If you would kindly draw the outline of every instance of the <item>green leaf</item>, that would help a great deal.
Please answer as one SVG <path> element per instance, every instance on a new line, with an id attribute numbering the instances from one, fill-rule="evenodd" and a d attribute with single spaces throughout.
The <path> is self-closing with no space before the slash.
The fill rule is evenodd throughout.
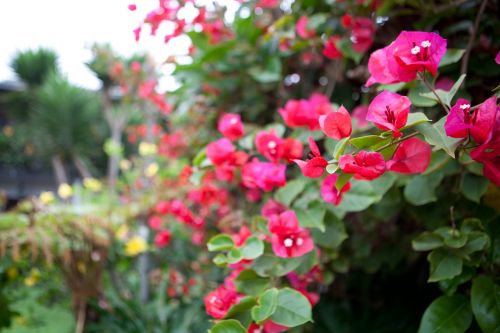
<path id="1" fill-rule="evenodd" d="M 422 82 L 418 81 L 416 85 L 409 90 L 408 95 L 411 101 L 414 106 L 423 107 L 431 107 L 437 104 L 437 99 L 432 92 L 428 93 L 428 89 Z M 440 96 L 441 100 L 443 98 Z"/>
<path id="2" fill-rule="evenodd" d="M 325 230 L 324 232 L 314 229 L 312 230 L 312 234 L 315 244 L 325 248 L 334 249 L 338 248 L 348 236 L 344 223 L 340 220 L 331 212 L 327 211 L 324 221 L 325 226 Z"/>
<path id="3" fill-rule="evenodd" d="M 234 318 L 239 314 L 246 313 L 251 314 L 249 313 L 251 309 L 251 308 L 257 304 L 256 299 L 254 296 L 245 296 L 236 304 L 232 306 L 226 314 L 224 318 Z"/>
<path id="4" fill-rule="evenodd" d="M 275 199 L 287 206 L 290 206 L 294 199 L 304 190 L 306 183 L 304 179 L 300 178 L 288 182 L 285 186 L 277 190 L 275 195 Z"/>
<path id="5" fill-rule="evenodd" d="M 243 258 L 246 259 L 252 260 L 262 255 L 264 251 L 264 245 L 262 241 L 258 237 L 254 236 L 252 236 L 247 239 L 244 245 L 240 250 Z"/>
<path id="6" fill-rule="evenodd" d="M 458 62 L 462 57 L 466 50 L 462 49 L 457 49 L 449 48 L 451 49 L 447 49 L 445 54 L 441 60 L 439 64 L 439 67 L 441 67 Z"/>
<path id="7" fill-rule="evenodd" d="M 408 117 L 406 125 L 400 130 L 402 130 L 413 127 L 420 124 L 430 122 L 430 121 L 424 113 L 420 112 L 413 112 L 408 114 Z"/>
<path id="8" fill-rule="evenodd" d="M 435 89 L 435 92 L 439 97 L 443 103 L 450 107 L 452 101 L 458 90 L 462 84 L 466 76 L 465 74 L 462 74 L 449 91 L 445 91 L 440 89 Z M 420 93 L 420 96 L 429 100 L 433 101 L 438 102 L 438 100 L 434 93 L 432 91 L 430 92 Z"/>
<path id="9" fill-rule="evenodd" d="M 500 333 L 500 286 L 496 284 L 489 277 L 481 276 L 473 280 L 471 292 L 471 300 L 472 310 L 477 321 L 481 329 L 484 333 Z"/>
<path id="10" fill-rule="evenodd" d="M 258 304 L 252 308 L 251 313 L 252 318 L 255 322 L 259 324 L 263 322 L 273 315 L 277 309 L 278 301 L 278 296 L 279 292 L 277 288 L 273 288 L 267 290 L 261 294 L 258 300 Z"/>
<path id="11" fill-rule="evenodd" d="M 424 232 L 421 234 L 412 241 L 412 246 L 415 251 L 427 251 L 435 249 L 443 246 L 443 240 L 440 236 L 430 232 Z"/>
<path id="12" fill-rule="evenodd" d="M 247 330 L 243 327 L 239 321 L 232 319 L 228 320 L 224 320 L 220 321 L 212 327 L 209 331 L 209 333 L 247 333 Z"/>
<path id="13" fill-rule="evenodd" d="M 464 333 L 469 327 L 472 321 L 472 315 L 470 306 L 467 298 L 461 295 L 456 295 L 452 296 L 442 296 L 433 301 L 425 311 L 422 318 L 418 332 L 419 333 Z"/>
<path id="14" fill-rule="evenodd" d="M 229 264 L 233 264 L 238 262 L 244 259 L 241 249 L 236 248 L 232 248 L 228 253 L 227 256 L 227 260 Z"/>
<path id="15" fill-rule="evenodd" d="M 366 135 L 368 136 L 364 136 L 350 139 L 349 142 L 351 144 L 357 148 L 359 149 L 363 149 L 372 146 L 376 144 L 382 140 L 386 139 L 377 135 Z"/>
<path id="16" fill-rule="evenodd" d="M 238 276 L 235 280 L 236 289 L 240 292 L 245 294 L 254 295 L 258 295 L 264 290 L 269 287 L 269 283 L 270 283 L 269 279 L 260 277 L 255 271 L 251 270 L 243 270 Z"/>
<path id="17" fill-rule="evenodd" d="M 325 228 L 323 221 L 325 214 L 326 210 L 324 204 L 318 201 L 315 201 L 306 209 L 297 210 L 296 213 L 300 226 L 305 227 L 312 228 L 316 228 L 324 232 Z"/>
<path id="18" fill-rule="evenodd" d="M 488 235 L 486 233 L 478 231 L 472 231 L 467 234 L 468 241 L 462 249 L 465 253 L 469 254 L 486 249 L 490 244 L 490 239 Z"/>
<path id="19" fill-rule="evenodd" d="M 339 191 L 350 181 L 353 176 L 353 174 L 351 174 L 341 173 L 337 179 L 336 183 L 335 184 L 336 189 Z"/>
<path id="20" fill-rule="evenodd" d="M 458 275 L 462 272 L 462 268 L 463 262 L 461 258 L 446 250 L 442 249 L 438 249 L 433 251 L 428 255 L 427 259 L 430 264 L 430 274 L 428 282 L 435 282 L 446 279 L 450 279 Z"/>
<path id="21" fill-rule="evenodd" d="M 227 259 L 226 255 L 220 253 L 216 255 L 213 260 L 214 264 L 218 266 L 223 266 L 227 265 Z"/>
<path id="22" fill-rule="evenodd" d="M 230 235 L 224 234 L 220 234 L 211 238 L 207 244 L 208 250 L 212 252 L 215 251 L 226 251 L 230 250 L 234 247 L 234 243 Z"/>
<path id="23" fill-rule="evenodd" d="M 452 138 L 447 136 L 444 129 L 444 124 L 446 120 L 446 115 L 433 125 L 426 123 L 417 125 L 416 128 L 425 138 L 427 142 L 436 147 L 445 150 L 451 157 L 455 157 L 454 153 L 457 146 L 461 139 Z"/>
<path id="24" fill-rule="evenodd" d="M 413 205 L 418 206 L 433 202 L 437 200 L 437 197 L 435 193 L 435 189 L 439 186 L 444 176 L 442 173 L 433 173 L 428 175 L 418 175 L 413 177 L 407 184 L 404 189 L 404 195 L 406 200 Z"/>
<path id="25" fill-rule="evenodd" d="M 279 291 L 276 309 L 271 318 L 272 321 L 278 324 L 289 327 L 295 327 L 303 324 L 311 320 L 311 306 L 307 298 L 298 291 L 288 288 L 284 288 Z"/>
<path id="26" fill-rule="evenodd" d="M 389 84 L 383 84 L 378 86 L 376 90 L 378 91 L 376 92 L 381 92 L 385 90 L 392 92 L 397 92 L 403 89 L 406 85 L 406 83 L 402 82 L 401 83 Z"/>
<path id="27" fill-rule="evenodd" d="M 253 262 L 251 267 L 256 271 L 258 275 L 266 277 L 273 276 L 283 276 L 296 269 L 303 263 L 305 256 L 292 258 L 280 258 L 273 255 L 268 254 L 264 254 L 258 258 Z"/>
<path id="28" fill-rule="evenodd" d="M 488 186 L 489 182 L 486 178 L 468 173 L 466 173 L 463 179 L 461 190 L 462 194 L 468 199 L 477 203 L 479 203 L 482 196 L 486 193 Z"/>
<path id="29" fill-rule="evenodd" d="M 279 57 L 275 56 L 268 59 L 268 60 L 264 68 L 260 66 L 256 66 L 249 69 L 248 72 L 251 77 L 258 82 L 264 84 L 277 82 L 281 80 L 281 62 Z"/>
<path id="30" fill-rule="evenodd" d="M 330 164 L 328 164 L 326 168 L 326 171 L 330 174 L 334 174 L 339 169 L 338 164 L 334 163 Z"/>
<path id="31" fill-rule="evenodd" d="M 336 145 L 333 154 L 333 156 L 337 161 L 339 158 L 344 152 L 349 142 L 349 137 L 342 139 L 339 141 L 338 141 Z"/>
<path id="32" fill-rule="evenodd" d="M 201 150 L 196 154 L 196 155 L 193 160 L 193 166 L 200 166 L 203 161 L 206 157 L 206 150 L 205 148 Z"/>

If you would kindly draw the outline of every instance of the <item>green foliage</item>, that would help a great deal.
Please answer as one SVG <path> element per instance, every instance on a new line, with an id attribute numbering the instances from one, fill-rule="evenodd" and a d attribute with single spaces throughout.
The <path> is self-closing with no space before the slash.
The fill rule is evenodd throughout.
<path id="1" fill-rule="evenodd" d="M 23 82 L 30 88 L 35 88 L 41 86 L 47 79 L 51 75 L 55 74 L 58 70 L 57 61 L 58 56 L 53 50 L 42 48 L 35 50 L 30 50 L 18 52 L 14 57 L 11 64 L 12 69 Z"/>

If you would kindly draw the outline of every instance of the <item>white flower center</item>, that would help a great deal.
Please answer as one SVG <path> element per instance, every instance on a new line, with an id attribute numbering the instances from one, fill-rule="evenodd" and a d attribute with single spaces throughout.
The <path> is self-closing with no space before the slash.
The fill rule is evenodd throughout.
<path id="1" fill-rule="evenodd" d="M 465 110 L 470 108 L 470 104 L 462 104 L 461 106 L 460 104 L 460 109 Z"/>
<path id="2" fill-rule="evenodd" d="M 230 120 L 230 124 L 233 125 L 237 124 L 237 122 L 238 122 L 236 118 L 231 118 Z"/>
<path id="3" fill-rule="evenodd" d="M 284 246 L 287 247 L 292 247 L 293 245 L 293 240 L 290 238 L 286 238 L 284 241 Z"/>
<path id="4" fill-rule="evenodd" d="M 270 141 L 268 144 L 268 148 L 271 149 L 272 149 L 276 148 L 277 144 L 275 141 Z"/>
<path id="5" fill-rule="evenodd" d="M 423 48 L 427 48 L 431 46 L 431 43 L 427 40 L 426 40 L 422 42 L 421 45 Z"/>
<path id="6" fill-rule="evenodd" d="M 296 244 L 299 246 L 301 246 L 304 242 L 302 238 L 298 238 L 296 241 Z"/>
<path id="7" fill-rule="evenodd" d="M 418 46 L 416 46 L 411 49 L 411 54 L 415 55 L 419 53 L 420 51 L 420 47 Z"/>
<path id="8" fill-rule="evenodd" d="M 212 296 L 209 302 L 210 303 L 212 304 L 216 302 L 217 298 L 216 296 Z"/>

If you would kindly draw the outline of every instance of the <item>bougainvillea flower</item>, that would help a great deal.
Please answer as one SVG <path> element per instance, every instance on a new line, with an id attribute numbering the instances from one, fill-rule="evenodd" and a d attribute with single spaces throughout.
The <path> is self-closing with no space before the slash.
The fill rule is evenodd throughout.
<path id="1" fill-rule="evenodd" d="M 362 129 L 368 126 L 368 121 L 367 123 L 366 117 L 368 110 L 368 106 L 366 105 L 360 105 L 353 109 L 352 116 L 356 121 L 356 124 L 359 129 Z"/>
<path id="2" fill-rule="evenodd" d="M 329 137 L 338 140 L 345 138 L 350 136 L 352 132 L 352 124 L 351 117 L 349 113 L 344 107 L 345 106 L 341 106 L 336 112 L 332 112 L 325 115 L 320 116 L 319 119 L 320 126 L 325 134 Z"/>
<path id="3" fill-rule="evenodd" d="M 242 168 L 242 185 L 249 189 L 259 189 L 268 192 L 276 187 L 280 187 L 286 185 L 286 180 L 285 176 L 286 166 L 283 164 L 278 164 L 266 162 L 262 162 L 257 159 L 254 159 L 250 162 L 245 164 Z"/>
<path id="4" fill-rule="evenodd" d="M 411 102 L 409 98 L 390 91 L 384 91 L 376 96 L 370 104 L 367 113 L 366 120 L 373 122 L 377 127 L 383 130 L 392 130 L 394 137 L 399 137 L 403 134 L 398 130 L 402 127 L 405 126 L 408 118 L 408 114 L 410 110 Z"/>
<path id="5" fill-rule="evenodd" d="M 162 248 L 168 246 L 171 240 L 171 236 L 172 236 L 171 232 L 168 230 L 163 230 L 156 234 L 154 241 L 156 246 L 160 248 Z"/>
<path id="6" fill-rule="evenodd" d="M 401 82 L 408 82 L 413 81 L 416 77 L 417 73 L 425 70 L 429 71 L 432 75 L 436 75 L 439 63 L 446 51 L 446 40 L 435 33 L 423 32 L 413 31 L 415 32 L 403 31 L 391 44 L 372 53 L 368 63 L 368 69 L 371 75 L 366 84 L 368 86 L 377 83 L 389 84 Z"/>
<path id="7" fill-rule="evenodd" d="M 148 217 L 148 224 L 152 230 L 160 230 L 163 222 L 161 217 L 156 215 L 155 215 Z"/>
<path id="8" fill-rule="evenodd" d="M 134 36 L 136 42 L 139 41 L 142 28 L 140 25 L 138 28 L 137 26 L 137 28 L 133 30 Z"/>
<path id="9" fill-rule="evenodd" d="M 220 165 L 226 162 L 230 155 L 235 152 L 235 148 L 231 141 L 225 138 L 220 139 L 215 141 L 207 145 L 206 152 L 207 150 L 207 156 L 210 161 L 215 165 Z"/>
<path id="10" fill-rule="evenodd" d="M 300 275 L 293 271 L 287 274 L 287 277 L 292 287 L 304 295 L 313 306 L 318 302 L 320 298 L 318 294 L 313 292 L 308 291 L 309 285 L 313 283 L 319 283 L 323 282 L 323 274 L 318 265 L 316 265 L 308 272 L 306 274 Z"/>
<path id="11" fill-rule="evenodd" d="M 295 159 L 299 159 L 302 157 L 303 153 L 303 146 L 302 142 L 296 139 L 292 138 L 287 138 L 283 140 L 283 151 L 282 158 L 287 161 L 292 161 Z"/>
<path id="12" fill-rule="evenodd" d="M 252 233 L 248 227 L 244 225 L 240 228 L 238 233 L 232 234 L 231 237 L 236 247 L 239 247 L 243 245 L 246 241 L 252 234 Z"/>
<path id="13" fill-rule="evenodd" d="M 244 126 L 241 120 L 241 116 L 237 114 L 223 114 L 218 121 L 218 131 L 225 137 L 230 140 L 236 140 L 242 137 L 244 133 Z"/>
<path id="14" fill-rule="evenodd" d="M 496 102 L 497 98 L 492 96 L 481 104 L 478 108 L 472 111 L 470 102 L 464 99 L 459 99 L 455 105 L 451 109 L 448 115 L 444 126 L 447 135 L 456 138 L 463 138 L 469 135 L 479 144 L 484 143 L 490 135 L 495 123 L 497 109 Z"/>
<path id="15" fill-rule="evenodd" d="M 340 191 L 336 188 L 335 184 L 336 184 L 338 178 L 338 174 L 327 175 L 323 181 L 321 185 L 320 192 L 321 196 L 325 202 L 330 203 L 334 205 L 339 205 L 342 200 L 342 194 L 348 191 L 351 186 L 349 181 L 344 185 Z"/>
<path id="16" fill-rule="evenodd" d="M 311 112 L 315 114 L 316 119 L 318 119 L 320 115 L 325 115 L 329 113 L 333 112 L 333 109 L 330 102 L 328 97 L 322 94 L 318 93 L 313 93 L 310 97 L 308 101 L 310 106 Z"/>
<path id="17" fill-rule="evenodd" d="M 368 17 L 356 17 L 352 18 L 351 27 L 352 27 L 351 36 L 351 40 L 353 44 L 353 48 L 356 52 L 360 53 L 364 53 L 372 46 L 373 42 L 373 36 L 375 32 L 375 25 L 372 19 Z"/>
<path id="18" fill-rule="evenodd" d="M 309 30 L 307 26 L 308 24 L 308 18 L 305 16 L 301 16 L 298 20 L 296 24 L 296 31 L 299 36 L 304 39 L 308 39 L 314 37 L 316 33 L 313 29 Z"/>
<path id="19" fill-rule="evenodd" d="M 385 161 L 383 157 L 379 152 L 374 152 L 360 151 L 355 155 L 349 154 L 341 156 L 339 159 L 339 168 L 345 173 L 354 174 L 354 178 L 361 180 L 372 180 L 379 177 L 384 173 L 386 169 L 386 165 Z"/>
<path id="20" fill-rule="evenodd" d="M 265 217 L 269 219 L 270 217 L 274 215 L 278 215 L 286 211 L 286 206 L 285 206 L 277 201 L 271 199 L 270 198 L 262 208 L 261 210 L 261 214 Z"/>
<path id="21" fill-rule="evenodd" d="M 219 286 L 217 289 L 207 294 L 204 299 L 205 306 L 207 314 L 211 316 L 216 319 L 222 319 L 227 313 L 232 306 L 238 302 L 238 297 L 236 291 L 228 289 L 224 286 Z"/>
<path id="22" fill-rule="evenodd" d="M 155 206 L 155 210 L 157 214 L 163 215 L 168 214 L 170 210 L 170 202 L 166 201 L 159 201 Z"/>
<path id="23" fill-rule="evenodd" d="M 317 116 L 310 111 L 309 104 L 307 100 L 289 100 L 284 107 L 279 109 L 278 111 L 282 117 L 286 125 L 293 128 L 307 126 L 310 130 L 314 130 L 320 127 L 317 120 Z"/>
<path id="24" fill-rule="evenodd" d="M 335 36 L 332 36 L 327 40 L 325 44 L 322 52 L 325 57 L 332 60 L 336 59 L 340 59 L 342 58 L 342 54 L 338 48 L 337 48 L 336 44 L 341 38 L 341 37 L 337 35 L 333 35 Z"/>
<path id="25" fill-rule="evenodd" d="M 455 81 L 454 81 L 448 77 L 439 77 L 435 84 L 435 88 L 438 89 L 445 91 L 450 91 L 453 86 L 455 83 Z"/>
<path id="26" fill-rule="evenodd" d="M 135 11 L 137 8 L 136 4 L 130 4 L 129 3 L 128 8 L 130 11 Z"/>
<path id="27" fill-rule="evenodd" d="M 280 1 L 278 0 L 259 0 L 256 4 L 256 8 L 276 8 L 279 4 Z"/>
<path id="28" fill-rule="evenodd" d="M 288 327 L 280 325 L 275 323 L 270 320 L 266 320 L 262 325 L 257 325 L 256 323 L 252 323 L 248 329 L 248 333 L 279 333 L 284 332 L 289 329 Z"/>
<path id="29" fill-rule="evenodd" d="M 283 154 L 283 139 L 276 135 L 274 130 L 272 128 L 269 132 L 261 131 L 256 134 L 255 140 L 255 144 L 258 152 L 270 161 L 275 163 L 279 161 Z"/>
<path id="30" fill-rule="evenodd" d="M 269 220 L 269 230 L 272 234 L 271 241 L 272 249 L 276 256 L 288 258 L 301 256 L 313 250 L 314 248 L 314 244 L 312 239 L 308 230 L 300 227 L 295 212 L 289 210 L 284 212 L 279 215 L 273 215 Z"/>
<path id="31" fill-rule="evenodd" d="M 499 51 L 496 56 L 495 58 L 495 62 L 500 65 L 500 51 Z"/>
<path id="32" fill-rule="evenodd" d="M 310 158 L 304 161 L 297 159 L 293 160 L 300 168 L 305 177 L 312 178 L 318 178 L 322 176 L 328 163 L 326 159 L 321 156 L 319 149 L 313 138 L 309 136 L 309 145 L 311 151 L 309 155 Z"/>
<path id="33" fill-rule="evenodd" d="M 471 152 L 471 157 L 475 160 L 483 164 L 483 175 L 495 184 L 495 185 L 500 186 L 500 107 L 498 107 L 497 112 L 495 124 L 491 133 L 487 141 L 477 148 Z"/>
<path id="34" fill-rule="evenodd" d="M 427 168 L 431 158 L 431 148 L 428 143 L 416 137 L 413 137 L 402 142 L 397 148 L 391 160 L 387 161 L 386 164 L 387 170 L 399 173 L 410 174 L 423 173 Z"/>

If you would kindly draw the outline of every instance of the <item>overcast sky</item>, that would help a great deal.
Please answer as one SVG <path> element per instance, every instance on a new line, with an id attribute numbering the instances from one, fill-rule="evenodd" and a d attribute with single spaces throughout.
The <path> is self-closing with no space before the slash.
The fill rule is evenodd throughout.
<path id="1" fill-rule="evenodd" d="M 141 21 L 148 12 L 157 6 L 158 0 L 8 0 L 4 0 L 0 8 L 0 82 L 16 78 L 10 69 L 10 62 L 16 51 L 36 48 L 42 46 L 52 48 L 59 54 L 60 66 L 71 82 L 87 88 L 95 89 L 99 88 L 99 82 L 86 67 L 84 63 L 90 59 L 91 55 L 89 48 L 93 42 L 109 42 L 118 53 L 128 56 L 138 51 L 147 50 L 159 63 L 171 54 L 182 54 L 186 52 L 188 44 L 181 41 L 168 46 L 163 43 L 161 34 L 155 38 L 145 33 L 138 44 L 134 39 L 133 30 Z M 138 11 L 132 12 L 127 9 L 128 4 L 137 2 Z M 171 83 L 167 76 L 162 83 L 163 88 L 167 88 Z"/>

